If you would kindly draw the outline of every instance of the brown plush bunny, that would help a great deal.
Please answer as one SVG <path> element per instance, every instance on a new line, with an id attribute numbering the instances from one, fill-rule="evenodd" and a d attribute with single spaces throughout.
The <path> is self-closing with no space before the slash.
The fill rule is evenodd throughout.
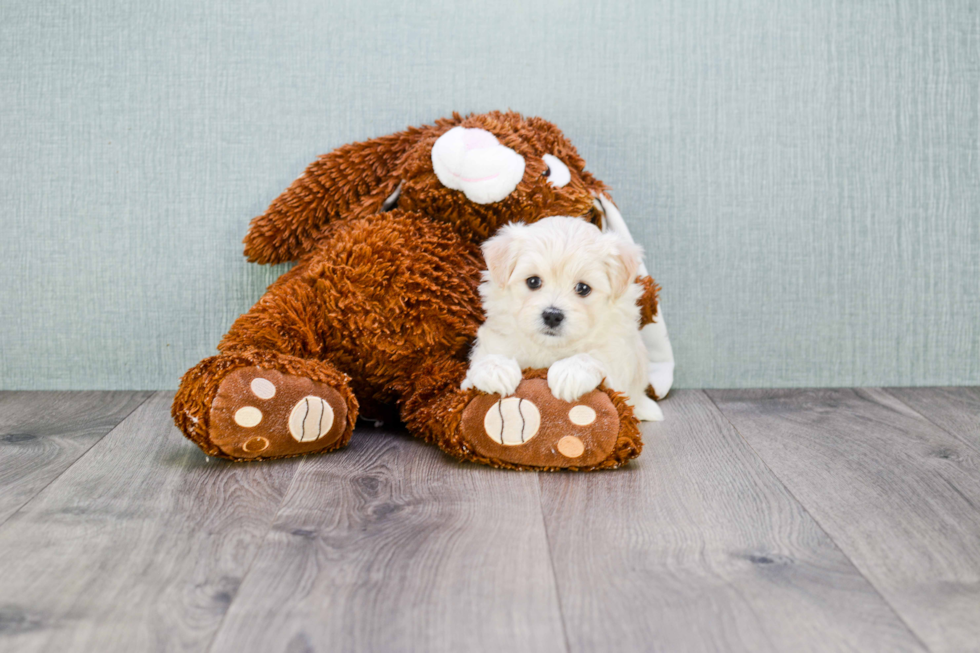
<path id="1" fill-rule="evenodd" d="M 257 460 L 331 451 L 348 444 L 358 415 L 376 415 L 394 405 L 409 431 L 461 459 L 517 469 L 595 469 L 615 467 L 638 455 L 642 446 L 636 421 L 623 397 L 601 386 L 572 404 L 556 399 L 548 389 L 545 370 L 527 370 L 515 395 L 507 398 L 459 389 L 467 370 L 467 355 L 483 316 L 477 288 L 484 266 L 479 246 L 501 226 L 512 221 L 531 222 L 549 215 L 579 216 L 607 229 L 622 219 L 606 194 L 607 187 L 588 173 L 574 147 L 552 123 L 510 112 L 441 119 L 434 124 L 338 148 L 320 158 L 254 221 L 245 239 L 245 254 L 256 263 L 297 261 L 231 329 L 218 346 L 220 354 L 203 360 L 184 375 L 171 412 L 178 427 L 208 455 L 240 460 Z M 652 323 L 657 313 L 657 288 L 649 277 L 642 277 L 647 292 L 641 300 L 643 324 Z"/>

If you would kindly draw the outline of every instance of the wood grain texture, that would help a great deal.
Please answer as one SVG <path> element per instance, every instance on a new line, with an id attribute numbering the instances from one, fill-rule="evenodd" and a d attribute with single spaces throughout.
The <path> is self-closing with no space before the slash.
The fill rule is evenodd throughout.
<path id="1" fill-rule="evenodd" d="M 91 651 L 206 650 L 283 498 L 297 462 L 253 465 L 209 461 L 174 429 L 169 413 L 172 393 L 156 393 L 77 462 L 0 527 L 0 651 Z"/>
<path id="2" fill-rule="evenodd" d="M 938 387 L 936 388 L 889 388 L 885 390 L 946 431 L 964 443 L 980 450 L 980 387 Z"/>
<path id="3" fill-rule="evenodd" d="M 933 652 L 980 650 L 980 453 L 928 421 L 889 394 L 877 389 L 847 390 L 709 391 L 709 395 L 764 461 Z"/>
<path id="4" fill-rule="evenodd" d="M 218 652 L 255 651 L 564 651 L 565 643 L 541 513 L 536 476 L 456 463 L 436 449 L 402 434 L 359 432 L 344 453 L 305 459 L 268 537 L 237 596 L 212 650 Z"/>
<path id="5" fill-rule="evenodd" d="M 0 397 L 0 524 L 65 470 L 151 395 L 147 392 L 1 392 Z"/>
<path id="6" fill-rule="evenodd" d="M 744 442 L 701 391 L 679 391 L 662 404 L 666 421 L 644 426 L 645 451 L 639 459 L 622 471 L 598 475 L 541 475 L 543 506 L 571 651 L 733 651 L 922 650 L 922 645 L 881 597 Z"/>
<path id="7" fill-rule="evenodd" d="M 259 464 L 210 463 L 170 424 L 168 392 L 154 395 L 90 448 L 66 463 L 83 438 L 97 437 L 139 394 L 0 394 L 0 425 L 58 441 L 56 450 L 26 459 L 33 475 L 70 463 L 0 525 L 0 651 L 206 651 L 423 650 L 429 651 L 844 650 L 977 650 L 980 639 L 980 451 L 946 431 L 970 425 L 973 390 L 928 390 L 710 391 L 678 392 L 662 404 L 668 421 L 645 426 L 645 454 L 622 471 L 592 474 L 528 474 L 457 464 L 434 448 L 399 433 L 359 429 L 349 449 L 329 455 Z"/>

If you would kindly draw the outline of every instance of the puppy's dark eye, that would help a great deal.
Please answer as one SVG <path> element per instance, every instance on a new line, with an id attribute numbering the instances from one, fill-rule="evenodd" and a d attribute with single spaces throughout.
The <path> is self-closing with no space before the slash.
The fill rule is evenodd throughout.
<path id="1" fill-rule="evenodd" d="M 591 292 L 591 287 L 583 282 L 578 282 L 575 288 L 575 291 L 579 296 L 584 297 L 588 296 Z"/>
<path id="2" fill-rule="evenodd" d="M 549 166 L 542 174 L 542 176 L 547 177 L 549 177 L 551 174 L 551 170 Z"/>
<path id="3" fill-rule="evenodd" d="M 542 280 L 536 276 L 531 276 L 526 281 L 527 286 L 532 290 L 536 290 L 540 288 L 542 284 Z"/>

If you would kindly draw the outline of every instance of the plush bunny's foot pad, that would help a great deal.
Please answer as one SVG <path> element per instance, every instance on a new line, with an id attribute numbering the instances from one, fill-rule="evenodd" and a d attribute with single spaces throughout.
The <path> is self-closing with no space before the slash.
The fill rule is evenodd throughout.
<path id="1" fill-rule="evenodd" d="M 224 454 L 239 461 L 290 456 L 331 450 L 332 445 L 338 445 L 347 424 L 348 406 L 339 393 L 328 385 L 300 377 L 252 366 L 235 370 L 222 380 L 211 408 L 211 440 Z"/>
<path id="2" fill-rule="evenodd" d="M 630 409 L 620 397 L 616 404 L 608 393 L 600 389 L 588 393 L 575 402 L 566 402 L 554 397 L 543 377 L 523 380 L 514 395 L 502 398 L 498 395 L 479 395 L 469 403 L 463 413 L 461 427 L 463 437 L 479 461 L 510 468 L 555 470 L 560 469 L 591 469 L 616 467 L 639 454 L 641 446 L 638 430 Z"/>

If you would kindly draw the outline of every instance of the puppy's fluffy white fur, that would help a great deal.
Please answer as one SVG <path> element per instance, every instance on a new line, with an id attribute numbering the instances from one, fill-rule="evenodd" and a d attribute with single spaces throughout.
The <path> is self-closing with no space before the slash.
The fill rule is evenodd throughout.
<path id="1" fill-rule="evenodd" d="M 548 386 L 557 398 L 571 402 L 597 387 L 605 379 L 607 386 L 626 394 L 638 420 L 663 420 L 661 408 L 644 393 L 648 384 L 647 353 L 639 332 L 640 311 L 637 302 L 643 290 L 635 281 L 642 253 L 637 245 L 615 234 L 605 233 L 579 218 L 549 217 L 530 225 L 515 223 L 505 226 L 482 246 L 488 268 L 480 288 L 486 320 L 479 330 L 463 389 L 476 388 L 488 393 L 513 394 L 522 378 L 522 368 L 548 368 Z"/>

